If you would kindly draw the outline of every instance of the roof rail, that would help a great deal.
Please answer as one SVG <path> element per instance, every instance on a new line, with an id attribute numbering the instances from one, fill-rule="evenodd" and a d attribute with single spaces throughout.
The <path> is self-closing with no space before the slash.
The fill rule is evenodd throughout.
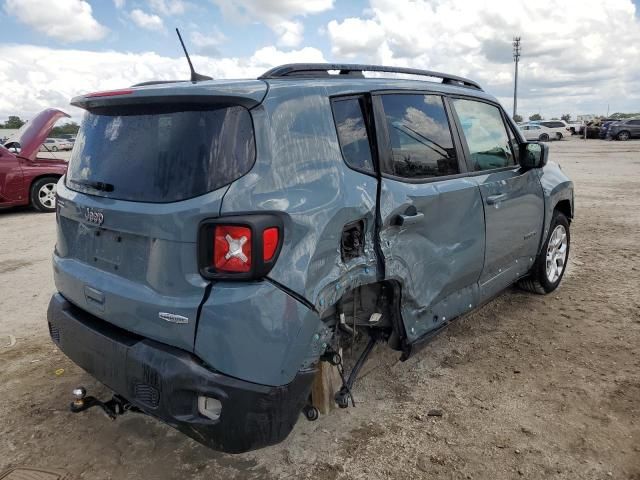
<path id="1" fill-rule="evenodd" d="M 482 90 L 479 84 L 469 79 L 457 76 L 433 71 L 402 67 L 395 67 L 375 65 L 359 64 L 304 63 L 296 63 L 292 64 L 287 64 L 272 68 L 257 78 L 262 80 L 269 79 L 296 78 L 305 77 L 310 78 L 327 77 L 352 76 L 364 78 L 362 72 L 382 72 L 408 74 L 442 79 L 442 84 L 448 84 L 455 85 Z M 339 75 L 332 75 L 329 72 L 335 70 L 339 71 Z"/>

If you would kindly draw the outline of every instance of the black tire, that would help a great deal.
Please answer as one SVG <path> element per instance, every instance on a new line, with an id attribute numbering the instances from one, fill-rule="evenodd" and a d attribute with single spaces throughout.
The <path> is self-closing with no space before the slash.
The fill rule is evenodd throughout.
<path id="1" fill-rule="evenodd" d="M 630 139 L 630 133 L 627 131 L 622 131 L 618 133 L 616 137 L 618 141 L 626 141 Z"/>
<path id="2" fill-rule="evenodd" d="M 556 135 L 557 140 L 559 141 L 563 139 L 563 134 L 559 132 L 557 132 Z"/>
<path id="3" fill-rule="evenodd" d="M 568 262 L 570 250 L 570 227 L 569 222 L 565 215 L 559 211 L 555 209 L 551 222 L 548 234 L 541 251 L 527 277 L 523 278 L 519 283 L 520 287 L 528 291 L 539 294 L 548 294 L 555 290 L 559 285 L 566 270 L 566 266 Z M 557 279 L 550 280 L 547 271 L 547 253 L 549 250 L 549 243 L 553 234 L 558 226 L 562 226 L 566 235 L 566 253 L 565 258 Z"/>
<path id="4" fill-rule="evenodd" d="M 549 140 L 549 135 L 545 133 L 544 133 L 539 136 L 539 141 L 543 141 L 544 142 Z"/>
<path id="5" fill-rule="evenodd" d="M 54 146 L 51 147 L 51 149 L 53 152 L 57 152 L 58 151 L 58 147 L 54 145 Z"/>
<path id="6" fill-rule="evenodd" d="M 31 204 L 33 208 L 40 212 L 47 213 L 54 212 L 56 208 L 55 201 L 55 186 L 58 181 L 58 177 L 44 177 L 35 181 L 31 186 L 30 197 Z M 51 186 L 52 184 L 54 196 L 52 201 L 51 194 L 43 194 L 43 187 Z M 45 189 L 51 191 L 50 187 Z"/>

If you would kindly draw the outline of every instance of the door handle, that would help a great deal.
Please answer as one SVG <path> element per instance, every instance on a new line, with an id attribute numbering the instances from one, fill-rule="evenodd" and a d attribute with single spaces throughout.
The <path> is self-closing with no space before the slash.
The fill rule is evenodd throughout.
<path id="1" fill-rule="evenodd" d="M 504 200 L 508 197 L 506 193 L 501 193 L 503 194 L 499 194 L 488 196 L 486 202 L 488 205 L 492 205 Z"/>
<path id="2" fill-rule="evenodd" d="M 420 212 L 417 212 L 413 214 L 404 214 L 406 215 L 400 214 L 395 217 L 394 224 L 398 226 L 411 225 L 416 224 L 420 222 L 424 219 L 424 214 Z"/>

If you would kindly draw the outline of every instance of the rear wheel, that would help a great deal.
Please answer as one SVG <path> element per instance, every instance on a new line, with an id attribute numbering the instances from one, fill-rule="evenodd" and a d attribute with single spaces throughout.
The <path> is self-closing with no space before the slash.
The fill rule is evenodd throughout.
<path id="1" fill-rule="evenodd" d="M 618 133 L 616 137 L 618 140 L 623 141 L 629 140 L 630 136 L 630 133 L 627 131 L 622 131 Z"/>
<path id="2" fill-rule="evenodd" d="M 55 177 L 47 177 L 36 180 L 32 185 L 30 197 L 32 206 L 37 210 L 41 212 L 51 212 L 55 211 L 56 205 L 56 186 L 59 179 Z"/>
<path id="3" fill-rule="evenodd" d="M 520 286 L 526 290 L 540 294 L 546 294 L 552 292 L 557 288 L 561 281 L 565 271 L 569 253 L 570 245 L 570 232 L 568 218 L 563 214 L 557 210 L 554 212 L 549 231 L 550 232 L 528 276 L 520 281 Z"/>
<path id="4" fill-rule="evenodd" d="M 545 133 L 544 133 L 540 135 L 539 138 L 540 141 L 548 141 L 549 139 L 549 135 Z"/>

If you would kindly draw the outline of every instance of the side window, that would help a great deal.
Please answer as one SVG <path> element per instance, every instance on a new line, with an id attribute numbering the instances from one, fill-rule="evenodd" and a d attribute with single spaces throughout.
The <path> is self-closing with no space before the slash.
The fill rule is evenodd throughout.
<path id="1" fill-rule="evenodd" d="M 454 99 L 453 102 L 461 124 L 475 171 L 487 170 L 515 165 L 515 159 L 510 145 L 509 138 L 501 113 L 498 107 L 482 102 L 463 99 Z"/>
<path id="2" fill-rule="evenodd" d="M 640 126 L 640 120 L 632 120 L 627 123 L 630 125 Z"/>
<path id="3" fill-rule="evenodd" d="M 391 164 L 383 167 L 384 173 L 407 178 L 426 178 L 456 174 L 460 173 L 458 161 L 449 124 L 441 95 L 389 94 L 381 97 L 387 123 L 391 149 Z"/>
<path id="4" fill-rule="evenodd" d="M 364 117 L 364 103 L 362 97 L 353 97 L 344 99 L 337 99 L 332 102 L 334 116 L 340 144 L 345 161 L 350 166 L 357 169 L 372 171 L 374 170 L 368 134 Z"/>

